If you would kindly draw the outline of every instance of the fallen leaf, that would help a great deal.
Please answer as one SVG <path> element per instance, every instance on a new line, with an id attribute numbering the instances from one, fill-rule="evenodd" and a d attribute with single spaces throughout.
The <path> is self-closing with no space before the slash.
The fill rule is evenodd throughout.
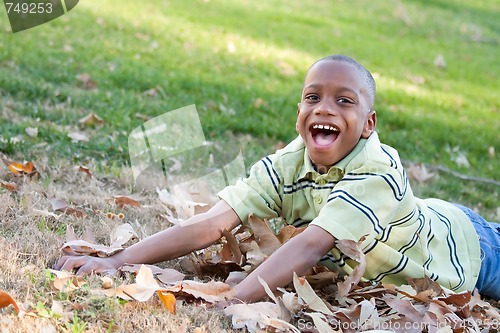
<path id="1" fill-rule="evenodd" d="M 302 232 L 307 228 L 305 227 L 297 228 L 291 225 L 286 225 L 286 226 L 282 228 L 277 236 L 276 236 L 282 245 L 290 239 L 296 236 Z"/>
<path id="2" fill-rule="evenodd" d="M 4 308 L 10 305 L 12 305 L 14 308 L 17 314 L 19 314 L 20 310 L 15 300 L 6 292 L 2 290 L 0 290 L 0 308 Z"/>
<path id="3" fill-rule="evenodd" d="M 82 218 L 87 216 L 85 213 L 79 210 L 69 206 L 64 200 L 56 199 L 51 199 L 50 201 L 54 212 L 61 212 L 67 215 L 74 216 L 78 218 Z"/>
<path id="4" fill-rule="evenodd" d="M 104 124 L 104 120 L 100 117 L 94 113 L 91 113 L 84 117 L 79 120 L 80 125 L 84 126 L 85 127 L 89 127 L 97 125 L 101 125 Z"/>
<path id="5" fill-rule="evenodd" d="M 248 225 L 256 238 L 257 243 L 259 248 L 261 252 L 268 256 L 277 250 L 282 244 L 278 239 L 266 221 L 260 219 L 253 214 L 250 214 L 248 218 Z"/>
<path id="6" fill-rule="evenodd" d="M 52 199 L 50 200 L 49 200 L 52 206 L 53 211 L 61 211 L 69 207 L 68 203 L 63 200 L 57 199 Z"/>
<path id="7" fill-rule="evenodd" d="M 136 283 L 130 284 L 123 284 L 113 289 L 105 289 L 101 290 L 104 294 L 110 297 L 115 296 L 128 300 L 133 300 L 137 301 L 144 302 L 150 299 L 155 292 L 162 289 L 158 284 L 155 279 L 150 268 L 145 265 L 141 265 L 136 277 Z"/>
<path id="8" fill-rule="evenodd" d="M 135 207 L 141 207 L 141 203 L 133 199 L 123 196 L 115 196 L 114 198 L 114 202 L 119 208 L 123 208 L 127 205 L 129 205 Z"/>
<path id="9" fill-rule="evenodd" d="M 49 269 L 49 271 L 55 275 L 54 279 L 50 282 L 52 287 L 57 290 L 64 292 L 73 291 L 80 289 L 86 282 L 84 278 L 80 276 L 77 276 L 70 272 L 64 271 L 60 271 Z"/>
<path id="10" fill-rule="evenodd" d="M 26 134 L 30 137 L 34 138 L 38 136 L 38 128 L 27 127 L 25 130 Z"/>
<path id="11" fill-rule="evenodd" d="M 337 298 L 340 299 L 346 296 L 352 288 L 358 284 L 366 270 L 366 259 L 364 254 L 361 249 L 361 245 L 365 238 L 366 237 L 362 237 L 359 242 L 357 242 L 350 240 L 336 240 L 336 246 L 341 252 L 359 263 L 353 270 L 350 275 L 345 276 L 345 280 L 338 283 L 337 285 L 338 287 Z"/>
<path id="12" fill-rule="evenodd" d="M 8 182 L 0 181 L 0 187 L 2 187 L 8 190 L 9 191 L 13 192 L 17 190 L 17 184 L 12 182 Z"/>
<path id="13" fill-rule="evenodd" d="M 428 172 L 427 169 L 424 164 L 420 163 L 416 163 L 418 164 L 413 164 L 408 167 L 407 170 L 408 174 L 411 178 L 416 180 L 420 183 L 424 183 L 435 176 L 435 174 L 433 173 Z"/>
<path id="14" fill-rule="evenodd" d="M 123 246 L 125 244 L 131 240 L 135 239 L 136 240 L 139 238 L 137 234 L 131 225 L 127 223 L 115 227 L 111 232 L 110 237 L 110 243 L 111 243 L 110 247 L 115 248 Z"/>
<path id="15" fill-rule="evenodd" d="M 298 295 L 305 303 L 311 310 L 317 311 L 327 315 L 333 315 L 332 311 L 328 308 L 324 301 L 316 294 L 305 278 L 299 278 L 295 272 L 294 273 L 293 280 L 293 284 L 296 291 Z"/>
<path id="16" fill-rule="evenodd" d="M 113 284 L 113 282 L 112 278 L 108 276 L 103 276 L 105 277 L 101 277 L 102 285 L 100 286 L 104 289 L 108 289 L 112 288 Z"/>
<path id="17" fill-rule="evenodd" d="M 443 69 L 447 67 L 447 65 L 444 56 L 442 54 L 438 54 L 434 60 L 434 63 L 435 67 Z"/>
<path id="18" fill-rule="evenodd" d="M 68 136 L 72 141 L 73 143 L 82 142 L 88 142 L 89 140 L 89 139 L 85 134 L 78 132 L 74 131 L 69 133 L 68 132 Z"/>
<path id="19" fill-rule="evenodd" d="M 18 162 L 12 161 L 2 158 L 2 159 L 4 163 L 9 169 L 13 174 L 17 176 L 26 175 L 30 176 L 35 174 L 39 172 L 37 170 L 35 167 L 32 162 L 27 162 L 23 164 Z"/>
<path id="20" fill-rule="evenodd" d="M 80 84 L 83 89 L 92 89 L 96 88 L 97 84 L 91 77 L 88 73 L 80 73 L 82 74 L 78 74 L 76 77 Z"/>
<path id="21" fill-rule="evenodd" d="M 167 292 L 157 291 L 159 298 L 162 302 L 167 310 L 172 314 L 176 315 L 176 299 L 174 295 L 170 293 Z"/>
<path id="22" fill-rule="evenodd" d="M 224 236 L 224 237 L 226 241 L 221 252 L 221 256 L 224 261 L 232 261 L 240 265 L 243 263 L 243 254 L 242 254 L 237 241 L 234 235 L 229 231 L 225 230 L 220 233 Z M 225 249 L 227 249 L 228 255 L 223 255 L 222 252 L 223 253 Z"/>
<path id="23" fill-rule="evenodd" d="M 166 285 L 176 283 L 183 280 L 185 278 L 185 274 L 181 273 L 175 269 L 167 268 L 162 268 L 152 265 L 144 265 L 151 269 L 153 275 L 157 280 Z M 118 269 L 122 272 L 128 272 L 137 274 L 142 265 L 137 264 L 131 265 L 133 264 L 127 264 Z"/>
<path id="24" fill-rule="evenodd" d="M 119 252 L 123 250 L 122 246 L 114 248 L 106 246 L 95 244 L 82 240 L 74 240 L 66 242 L 61 248 L 61 251 L 66 254 L 91 255 L 102 257 L 108 257 Z"/>
<path id="25" fill-rule="evenodd" d="M 250 332 L 262 332 L 266 327 L 270 327 L 274 328 L 278 331 L 296 332 L 300 332 L 296 327 L 278 318 L 280 311 L 279 306 L 273 303 L 267 302 L 257 302 L 259 303 L 243 304 L 234 304 L 229 306 L 224 309 L 224 313 L 227 315 L 232 316 L 232 322 L 233 328 L 238 329 L 245 328 Z"/>
<path id="26" fill-rule="evenodd" d="M 250 244 L 240 244 L 243 245 L 249 245 L 251 250 L 245 251 L 247 262 L 251 264 L 252 265 L 252 269 L 254 269 L 262 263 L 267 257 L 260 249 L 258 244 L 254 241 L 251 241 Z"/>
<path id="27" fill-rule="evenodd" d="M 233 298 L 234 290 L 228 285 L 219 281 L 201 282 L 189 280 L 185 280 L 177 283 L 176 285 L 161 289 L 164 291 L 170 292 L 177 296 L 182 296 L 189 299 L 201 299 L 207 302 L 212 303 L 222 302 Z"/>
<path id="28" fill-rule="evenodd" d="M 148 96 L 151 97 L 156 97 L 158 94 L 158 90 L 156 88 L 153 88 L 149 89 L 143 92 L 143 94 Z"/>
<path id="29" fill-rule="evenodd" d="M 338 333 L 339 331 L 334 331 L 328 323 L 328 320 L 324 314 L 316 312 L 311 312 L 313 313 L 306 313 L 306 316 L 307 315 L 313 319 L 315 329 L 320 333 Z"/>
<path id="30" fill-rule="evenodd" d="M 84 173 L 89 177 L 92 177 L 92 175 L 88 167 L 83 166 L 79 166 L 79 167 L 78 171 Z"/>

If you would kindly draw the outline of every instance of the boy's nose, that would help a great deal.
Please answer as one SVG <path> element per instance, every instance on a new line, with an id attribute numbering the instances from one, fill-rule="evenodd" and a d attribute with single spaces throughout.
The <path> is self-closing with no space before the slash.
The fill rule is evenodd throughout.
<path id="1" fill-rule="evenodd" d="M 320 103 L 315 109 L 314 112 L 316 115 L 320 115 L 324 116 L 333 115 L 335 114 L 335 108 L 329 103 L 325 101 L 325 102 Z"/>

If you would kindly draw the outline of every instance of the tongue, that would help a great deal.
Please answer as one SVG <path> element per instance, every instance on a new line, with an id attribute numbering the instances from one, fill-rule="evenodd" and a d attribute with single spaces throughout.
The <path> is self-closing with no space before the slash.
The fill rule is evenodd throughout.
<path id="1" fill-rule="evenodd" d="M 317 133 L 315 137 L 315 142 L 319 145 L 325 146 L 331 144 L 335 140 L 336 136 L 336 135 L 333 134 L 320 132 L 321 133 Z"/>

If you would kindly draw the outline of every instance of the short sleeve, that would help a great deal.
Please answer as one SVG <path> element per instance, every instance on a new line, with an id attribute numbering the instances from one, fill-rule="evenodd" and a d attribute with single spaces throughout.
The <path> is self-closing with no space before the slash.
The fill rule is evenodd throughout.
<path id="1" fill-rule="evenodd" d="M 251 169 L 248 178 L 238 180 L 234 186 L 229 186 L 218 193 L 218 196 L 229 204 L 239 217 L 242 222 L 246 222 L 249 214 L 252 213 L 261 218 L 274 218 L 281 215 L 281 198 L 282 180 L 274 165 L 273 160 L 271 155 L 256 163 Z"/>

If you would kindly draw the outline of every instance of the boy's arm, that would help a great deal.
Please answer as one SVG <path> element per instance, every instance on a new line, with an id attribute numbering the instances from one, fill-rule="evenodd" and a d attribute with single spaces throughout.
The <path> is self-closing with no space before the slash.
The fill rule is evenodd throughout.
<path id="1" fill-rule="evenodd" d="M 236 294 L 235 299 L 247 302 L 256 301 L 266 295 L 264 289 L 258 280 L 258 276 L 265 280 L 273 292 L 276 288 L 285 286 L 293 280 L 293 273 L 296 272 L 299 276 L 312 267 L 330 250 L 335 246 L 335 238 L 329 233 L 323 229 L 314 225 L 309 225 L 303 232 L 291 239 L 282 246 L 267 259 L 255 270 L 246 278 L 235 287 Z"/>
<path id="2" fill-rule="evenodd" d="M 85 256 L 63 256 L 55 266 L 55 268 L 70 271 L 78 267 L 77 274 L 82 275 L 88 274 L 94 272 L 102 272 L 115 270 L 126 263 L 137 264 L 151 264 L 179 257 L 195 250 L 204 248 L 212 244 L 221 237 L 221 231 L 225 230 L 231 230 L 241 223 L 237 215 L 233 210 L 225 201 L 222 200 L 208 211 L 208 212 L 196 215 L 182 223 L 155 234 L 112 256 L 107 258 L 100 258 Z"/>

